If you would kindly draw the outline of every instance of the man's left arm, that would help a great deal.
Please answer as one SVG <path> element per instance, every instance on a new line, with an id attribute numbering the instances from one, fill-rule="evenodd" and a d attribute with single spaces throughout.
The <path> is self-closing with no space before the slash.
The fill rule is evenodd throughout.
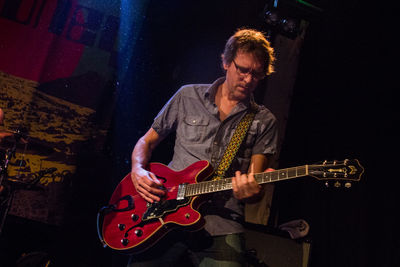
<path id="1" fill-rule="evenodd" d="M 257 183 L 254 177 L 253 173 L 261 173 L 267 169 L 270 158 L 265 155 L 261 154 L 252 155 L 249 169 L 248 174 L 241 174 L 239 170 L 235 172 L 235 177 L 232 178 L 232 185 L 234 197 L 245 202 L 251 203 L 259 200 L 264 192 L 262 186 Z"/>

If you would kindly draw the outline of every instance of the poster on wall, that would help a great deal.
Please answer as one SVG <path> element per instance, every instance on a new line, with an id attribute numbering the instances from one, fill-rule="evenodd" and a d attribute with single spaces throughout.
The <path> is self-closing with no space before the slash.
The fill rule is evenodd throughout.
<path id="1" fill-rule="evenodd" d="M 4 125 L 0 126 L 0 131 L 15 133 L 1 141 L 0 152 L 3 164 L 6 153 L 15 147 L 17 151 L 7 166 L 8 179 L 18 184 L 35 182 L 34 186 L 17 188 L 9 214 L 54 225 L 62 224 L 72 177 L 76 171 L 77 158 L 84 146 L 101 152 L 110 124 L 114 101 L 116 78 L 117 44 L 119 23 L 119 1 L 88 1 L 66 0 L 53 1 L 47 0 L 0 0 L 0 108 L 5 112 Z"/>

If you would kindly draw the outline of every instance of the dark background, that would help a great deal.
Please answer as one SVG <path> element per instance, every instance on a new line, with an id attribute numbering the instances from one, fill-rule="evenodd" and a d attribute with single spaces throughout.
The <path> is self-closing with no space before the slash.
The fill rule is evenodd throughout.
<path id="1" fill-rule="evenodd" d="M 310 22 L 301 51 L 297 79 L 294 87 L 287 127 L 279 162 L 281 168 L 335 159 L 358 158 L 365 168 L 365 174 L 360 182 L 353 185 L 350 189 L 326 187 L 310 178 L 278 183 L 273 206 L 279 213 L 278 222 L 301 218 L 309 222 L 311 229 L 312 250 L 310 266 L 399 266 L 400 245 L 396 228 L 399 222 L 396 215 L 397 201 L 395 164 L 397 136 L 395 131 L 398 114 L 394 80 L 396 67 L 394 44 L 394 12 L 388 7 L 362 1 L 339 1 L 315 0 L 310 2 L 324 10 L 320 12 L 298 7 L 282 8 L 282 12 L 299 15 Z M 182 85 L 188 83 L 209 83 L 223 74 L 220 65 L 220 57 L 225 41 L 238 27 L 247 26 L 266 31 L 270 30 L 263 19 L 263 10 L 267 1 L 256 0 L 208 1 L 175 1 L 150 1 L 133 59 L 117 94 L 117 104 L 108 144 L 103 155 L 83 154 L 78 175 L 99 177 L 94 185 L 92 180 L 83 180 L 75 190 L 70 210 L 71 216 L 63 227 L 51 227 L 10 217 L 6 235 L 21 247 L 18 252 L 35 251 L 47 251 L 58 265 L 83 266 L 124 266 L 126 258 L 101 247 L 96 236 L 96 212 L 108 199 L 116 185 L 129 171 L 130 153 L 136 141 L 150 126 L 153 118 L 168 99 Z M 158 150 L 153 159 L 167 163 L 171 154 L 172 140 L 168 140 Z M 22 229 L 34 229 L 28 234 L 16 234 Z"/>

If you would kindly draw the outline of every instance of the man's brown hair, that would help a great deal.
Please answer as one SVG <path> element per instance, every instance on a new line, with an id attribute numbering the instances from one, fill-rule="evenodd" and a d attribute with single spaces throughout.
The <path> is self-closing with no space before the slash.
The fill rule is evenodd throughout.
<path id="1" fill-rule="evenodd" d="M 269 42 L 265 37 L 263 33 L 259 31 L 251 29 L 238 29 L 228 40 L 225 46 L 222 56 L 223 63 L 229 65 L 234 59 L 238 51 L 248 53 L 252 53 L 262 63 L 264 63 L 265 74 L 268 75 L 274 72 L 274 67 L 273 65 L 275 60 L 274 51 Z"/>

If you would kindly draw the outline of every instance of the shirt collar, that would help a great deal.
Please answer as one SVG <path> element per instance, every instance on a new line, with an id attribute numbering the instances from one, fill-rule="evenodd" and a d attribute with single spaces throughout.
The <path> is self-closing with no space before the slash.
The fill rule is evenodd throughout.
<path id="1" fill-rule="evenodd" d="M 205 91 L 205 97 L 209 99 L 210 101 L 214 103 L 215 99 L 215 96 L 219 86 L 220 85 L 225 81 L 225 77 L 221 77 L 219 78 L 211 84 L 209 88 Z"/>

